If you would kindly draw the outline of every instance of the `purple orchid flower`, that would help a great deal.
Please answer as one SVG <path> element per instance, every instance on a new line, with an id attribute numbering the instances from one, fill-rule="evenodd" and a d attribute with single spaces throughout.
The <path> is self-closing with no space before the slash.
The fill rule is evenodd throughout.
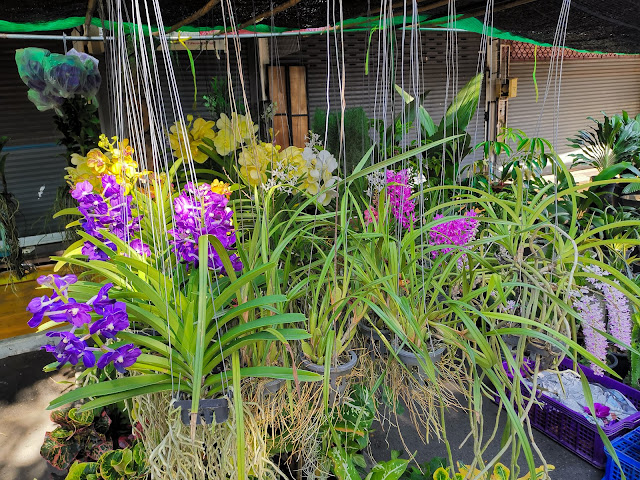
<path id="1" fill-rule="evenodd" d="M 32 318 L 27 322 L 29 327 L 34 328 L 38 326 L 42 321 L 46 312 L 62 304 L 62 300 L 57 296 L 51 298 L 47 296 L 33 298 L 29 303 L 26 310 L 33 314 Z"/>
<path id="2" fill-rule="evenodd" d="M 88 181 L 84 181 L 77 183 L 71 192 L 71 196 L 75 199 L 80 202 L 82 200 L 87 196 L 93 192 L 93 188 L 92 184 Z"/>
<path id="3" fill-rule="evenodd" d="M 610 409 L 608 406 L 598 403 L 594 403 L 595 414 L 596 418 L 603 419 L 607 418 L 608 417 L 610 413 Z M 586 413 L 590 415 L 591 415 L 591 411 L 589 407 L 588 406 L 584 406 L 583 408 Z"/>
<path id="4" fill-rule="evenodd" d="M 104 252 L 96 247 L 93 243 L 86 241 L 83 246 L 81 252 L 83 255 L 87 255 L 90 260 L 100 260 L 105 261 L 109 259 L 108 255 Z"/>
<path id="5" fill-rule="evenodd" d="M 109 290 L 113 287 L 113 283 L 109 282 L 101 287 L 96 295 L 86 302 L 94 308 L 95 312 L 100 315 L 104 315 L 104 309 L 109 306 L 115 303 L 115 300 L 109 298 L 108 295 Z"/>
<path id="6" fill-rule="evenodd" d="M 71 332 L 49 332 L 45 335 L 50 338 L 59 337 L 60 340 L 56 346 L 46 345 L 41 348 L 53 354 L 59 362 L 59 368 L 67 362 L 75 366 L 81 358 L 85 367 L 92 367 L 95 363 L 95 355 L 88 347 L 85 341 L 79 338 Z"/>
<path id="7" fill-rule="evenodd" d="M 150 247 L 139 239 L 135 239 L 131 241 L 130 245 L 133 250 L 140 255 L 143 256 L 147 257 L 151 255 Z"/>
<path id="8" fill-rule="evenodd" d="M 92 334 L 98 333 L 107 338 L 114 339 L 117 333 L 129 327 L 128 315 L 126 312 L 126 306 L 124 302 L 117 302 L 105 306 L 103 310 L 103 319 L 97 321 L 92 324 L 89 331 Z"/>
<path id="9" fill-rule="evenodd" d="M 117 371 L 121 373 L 125 373 L 125 369 L 133 365 L 141 354 L 141 350 L 132 344 L 127 344 L 103 354 L 98 361 L 97 366 L 102 369 L 112 362 Z"/>
<path id="10" fill-rule="evenodd" d="M 57 322 L 68 322 L 76 327 L 80 327 L 85 324 L 90 323 L 92 319 L 90 312 L 93 310 L 91 306 L 83 303 L 79 303 L 74 299 L 70 297 L 68 303 L 59 305 L 55 311 L 50 311 L 48 314 L 50 319 Z"/>
<path id="11" fill-rule="evenodd" d="M 117 183 L 115 176 L 111 175 L 104 175 L 101 179 L 103 190 L 103 195 L 107 198 L 111 198 L 117 196 L 121 196 L 124 194 L 124 190 L 123 186 Z"/>
<path id="12" fill-rule="evenodd" d="M 64 294 L 67 290 L 68 286 L 77 282 L 77 276 L 73 274 L 69 274 L 64 276 L 60 276 L 56 274 L 50 274 L 48 275 L 43 275 L 38 277 L 37 282 L 39 285 L 53 289 L 57 289 Z M 51 296 L 54 298 L 58 295 L 55 293 Z"/>

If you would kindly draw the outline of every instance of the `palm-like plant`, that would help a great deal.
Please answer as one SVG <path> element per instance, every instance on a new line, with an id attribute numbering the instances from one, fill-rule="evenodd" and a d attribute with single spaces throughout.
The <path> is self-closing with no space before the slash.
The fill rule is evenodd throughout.
<path id="1" fill-rule="evenodd" d="M 580 152 L 572 155 L 574 159 L 573 166 L 584 165 L 598 170 L 598 174 L 593 180 L 607 180 L 626 172 L 631 172 L 623 176 L 640 177 L 640 171 L 636 168 L 640 153 L 640 118 L 629 117 L 626 111 L 622 114 L 609 117 L 605 114 L 602 121 L 589 117 L 595 124 L 588 130 L 580 130 L 576 137 L 568 139 L 571 147 L 582 150 Z M 634 186 L 628 185 L 625 194 L 638 189 Z"/>

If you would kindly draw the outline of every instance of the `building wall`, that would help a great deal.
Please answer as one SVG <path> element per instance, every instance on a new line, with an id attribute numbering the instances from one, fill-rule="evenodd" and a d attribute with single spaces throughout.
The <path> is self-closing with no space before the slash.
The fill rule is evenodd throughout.
<path id="1" fill-rule="evenodd" d="M 532 61 L 511 61 L 511 76 L 518 78 L 518 97 L 509 100 L 508 126 L 524 130 L 528 135 L 546 138 L 555 144 L 556 149 L 566 163 L 572 161 L 569 155 L 573 150 L 568 144 L 567 139 L 577 134 L 578 130 L 590 127 L 594 123 L 586 117 L 602 118 L 602 110 L 608 115 L 620 113 L 624 110 L 634 116 L 640 112 L 640 56 L 624 56 L 614 57 L 609 56 L 602 58 L 576 59 L 568 59 L 563 62 L 561 76 L 556 75 L 555 70 L 549 74 L 549 61 L 538 61 L 536 74 L 539 93 L 539 98 L 536 103 Z M 547 100 L 544 100 L 548 78 L 550 79 Z M 557 93 L 556 85 L 560 88 L 559 103 Z"/>
<path id="2" fill-rule="evenodd" d="M 11 138 L 1 153 L 9 153 L 6 163 L 6 175 L 9 192 L 13 193 L 19 203 L 19 211 L 16 219 L 20 236 L 24 237 L 60 231 L 61 225 L 52 219 L 54 202 L 57 188 L 64 183 L 64 168 L 67 164 L 63 156 L 65 149 L 55 144 L 60 137 L 53 121 L 54 111 L 39 112 L 27 97 L 28 89 L 19 76 L 15 60 L 15 49 L 31 46 L 49 49 L 53 52 L 63 52 L 62 42 L 26 41 L 0 40 L 0 136 L 5 135 Z"/>
<path id="3" fill-rule="evenodd" d="M 428 93 L 422 103 L 437 124 L 443 116 L 447 107 L 459 89 L 478 73 L 478 61 L 481 37 L 477 34 L 461 32 L 457 34 L 457 58 L 447 64 L 446 51 L 446 34 L 439 32 L 419 32 L 418 40 L 414 40 L 408 31 L 405 36 L 403 52 L 401 33 L 397 34 L 397 43 L 393 52 L 396 69 L 395 83 L 414 96 Z M 344 34 L 345 66 L 345 95 L 346 107 L 363 107 L 371 118 L 386 119 L 387 123 L 402 110 L 402 99 L 393 89 L 393 84 L 381 81 L 382 73 L 381 58 L 389 54 L 379 44 L 379 36 L 374 34 L 369 43 L 369 32 Z M 330 36 L 329 55 L 329 68 L 327 64 L 327 40 L 325 36 L 304 37 L 301 42 L 301 48 L 307 70 L 310 115 L 314 114 L 315 109 L 327 109 L 327 81 L 329 81 L 329 108 L 333 111 L 340 111 L 340 96 L 339 79 L 335 57 L 335 40 Z M 484 139 L 484 94 L 483 90 L 476 116 L 471 121 L 467 130 L 474 144 Z M 365 76 L 365 65 L 367 61 L 367 50 L 369 50 L 369 74 Z M 411 45 L 418 45 L 417 54 L 412 53 Z M 474 157 L 469 155 L 467 162 Z"/>

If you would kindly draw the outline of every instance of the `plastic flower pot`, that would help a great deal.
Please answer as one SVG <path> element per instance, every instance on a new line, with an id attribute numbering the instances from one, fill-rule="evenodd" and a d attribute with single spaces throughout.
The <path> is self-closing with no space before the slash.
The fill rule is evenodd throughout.
<path id="1" fill-rule="evenodd" d="M 196 425 L 205 424 L 222 423 L 228 420 L 229 414 L 228 402 L 226 398 L 218 398 L 216 399 L 200 399 Z M 181 420 L 184 425 L 191 425 L 190 417 L 192 400 L 173 400 L 173 406 L 181 409 Z"/>
<path id="2" fill-rule="evenodd" d="M 363 322 L 358 322 L 358 329 L 361 333 L 367 345 L 367 349 L 372 358 L 377 354 L 382 357 L 386 356 L 388 352 L 386 345 L 382 339 L 382 336 L 375 329 L 370 327 Z M 391 338 L 391 332 L 385 329 L 379 329 L 380 333 L 387 339 Z"/>
<path id="3" fill-rule="evenodd" d="M 334 367 L 331 367 L 329 372 L 330 384 L 332 391 L 332 396 L 335 396 L 336 393 L 341 394 L 345 391 L 346 383 L 341 383 L 338 387 L 337 382 L 341 377 L 349 375 L 357 363 L 358 357 L 356 353 L 352 350 L 348 351 L 349 359 L 347 362 Z M 301 366 L 309 371 L 317 373 L 321 375 L 325 375 L 325 369 L 324 365 L 319 365 L 312 362 L 302 355 Z"/>
<path id="4" fill-rule="evenodd" d="M 287 380 L 281 379 L 273 379 L 265 383 L 262 392 L 262 396 L 267 397 L 276 394 L 283 386 Z"/>
<path id="5" fill-rule="evenodd" d="M 413 352 L 400 347 L 396 347 L 396 353 L 402 362 L 409 368 L 416 367 L 418 375 L 423 381 L 428 381 L 428 376 L 420 364 L 420 360 L 422 356 L 417 355 Z M 429 357 L 434 364 L 438 363 L 440 361 L 445 350 L 445 346 L 436 348 L 429 352 Z"/>

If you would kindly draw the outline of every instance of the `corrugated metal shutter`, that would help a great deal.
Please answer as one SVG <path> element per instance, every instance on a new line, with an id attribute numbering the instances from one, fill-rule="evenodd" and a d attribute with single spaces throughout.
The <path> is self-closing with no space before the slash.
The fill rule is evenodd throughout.
<path id="1" fill-rule="evenodd" d="M 399 45 L 395 50 L 397 70 L 395 82 L 413 95 L 416 90 L 411 78 L 419 70 L 417 91 L 421 93 L 429 91 L 424 105 L 436 123 L 443 117 L 445 110 L 457 91 L 477 73 L 480 39 L 479 35 L 468 33 L 457 33 L 457 85 L 454 85 L 455 75 L 451 75 L 447 93 L 446 34 L 438 32 L 420 32 L 420 62 L 417 66 L 411 64 L 410 33 L 405 36 L 404 58 Z M 389 98 L 390 92 L 383 93 L 378 74 L 378 36 L 374 34 L 369 44 L 369 32 L 344 34 L 344 41 L 346 78 L 345 97 L 347 107 L 363 107 L 370 117 L 381 118 L 384 112 L 382 103 L 385 96 Z M 330 110 L 340 110 L 339 86 L 335 58 L 335 40 L 330 36 L 331 76 L 327 76 L 327 40 L 325 36 L 312 36 L 302 38 L 302 57 L 297 60 L 302 60 L 307 67 L 309 106 L 311 117 L 317 108 L 327 109 L 327 80 L 329 80 L 329 92 Z M 469 124 L 468 130 L 474 144 L 484 139 L 484 90 L 479 106 L 479 113 Z M 400 112 L 401 102 L 399 95 L 393 92 L 393 107 L 396 113 Z M 369 74 L 365 76 L 365 66 L 368 48 L 369 52 Z M 391 104 L 386 111 L 391 118 Z M 475 157 L 470 156 L 465 159 L 465 164 Z M 397 34 L 398 44 L 401 40 L 401 34 Z"/>
<path id="2" fill-rule="evenodd" d="M 57 188 L 64 183 L 66 160 L 61 156 L 66 150 L 55 144 L 60 136 L 55 127 L 52 111 L 40 112 L 27 98 L 27 88 L 19 77 L 15 61 L 15 49 L 33 46 L 49 49 L 54 52 L 62 52 L 62 42 L 31 41 L 27 43 L 3 39 L 0 43 L 0 123 L 0 134 L 11 137 L 10 141 L 3 151 L 9 153 L 6 165 L 6 172 L 9 191 L 13 193 L 19 202 L 19 211 L 17 222 L 21 237 L 60 231 L 61 227 L 52 217 Z M 39 194 L 42 187 L 45 189 Z"/>
<path id="3" fill-rule="evenodd" d="M 222 50 L 217 53 L 213 50 L 191 51 L 194 59 L 197 87 L 196 107 L 194 110 L 194 87 L 193 76 L 187 52 L 178 50 L 172 52 L 173 67 L 184 113 L 196 116 L 208 117 L 207 110 L 203 104 L 202 96 L 206 94 L 209 88 L 210 82 L 213 77 L 221 77 L 227 79 L 227 56 Z M 233 89 L 236 101 L 243 102 L 241 80 L 236 57 L 234 44 L 230 40 L 229 45 L 230 54 L 229 59 Z M 245 86 L 245 90 L 250 109 L 253 107 L 251 93 L 249 85 L 248 50 L 246 42 L 242 42 L 241 51 L 242 70 Z M 168 91 L 165 86 L 164 94 L 166 101 L 166 105 L 170 105 Z M 173 122 L 173 112 L 166 112 L 168 118 Z M 166 75 L 162 75 L 161 82 L 167 82 Z"/>
<path id="4" fill-rule="evenodd" d="M 535 89 L 533 79 L 533 62 L 511 62 L 510 75 L 518 78 L 518 90 L 517 97 L 509 100 L 508 126 L 523 130 L 530 136 L 542 137 L 556 142 L 555 148 L 565 161 L 571 161 L 567 154 L 572 151 L 566 139 L 573 136 L 581 129 L 585 129 L 593 124 L 587 117 L 602 118 L 602 110 L 609 115 L 620 113 L 624 110 L 634 115 L 640 112 L 640 56 L 623 56 L 615 58 L 589 59 L 583 60 L 565 60 L 561 76 L 559 114 L 556 121 L 555 73 L 551 77 L 551 85 L 547 100 L 542 110 L 549 66 L 549 62 L 537 62 L 537 80 L 539 91 L 539 101 L 535 102 Z"/>

